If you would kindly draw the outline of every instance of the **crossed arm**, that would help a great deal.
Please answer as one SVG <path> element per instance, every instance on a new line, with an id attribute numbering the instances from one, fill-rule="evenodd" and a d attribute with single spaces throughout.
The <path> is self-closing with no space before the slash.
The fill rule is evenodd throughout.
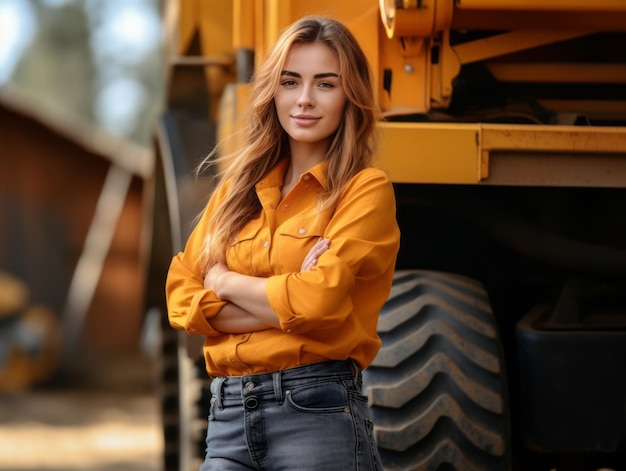
<path id="1" fill-rule="evenodd" d="M 267 278 L 249 276 L 230 271 L 225 264 L 218 263 L 209 269 L 204 278 L 204 288 L 213 290 L 219 298 L 228 302 L 217 315 L 209 320 L 214 329 L 224 333 L 247 333 L 279 327 L 279 319 L 270 306 L 266 293 Z M 320 255 L 328 249 L 330 243 L 329 239 L 319 239 L 309 252 L 303 261 L 300 271 L 306 271 L 314 268 Z"/>

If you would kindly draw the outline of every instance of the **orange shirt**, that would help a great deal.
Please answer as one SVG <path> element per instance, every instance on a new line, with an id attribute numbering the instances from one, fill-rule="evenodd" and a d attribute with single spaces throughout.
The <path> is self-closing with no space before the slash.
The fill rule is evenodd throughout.
<path id="1" fill-rule="evenodd" d="M 327 162 L 322 162 L 303 174 L 291 192 L 281 202 L 281 188 L 287 165 L 285 158 L 255 187 L 263 209 L 258 217 L 245 225 L 227 251 L 226 260 L 230 270 L 246 275 L 268 278 L 266 291 L 270 304 L 280 320 L 280 327 L 247 334 L 224 334 L 214 329 L 209 321 L 225 303 L 216 297 L 215 293 L 203 287 L 203 268 L 198 261 L 207 227 L 208 216 L 228 191 L 227 185 L 220 185 L 214 193 L 202 218 L 190 236 L 184 251 L 174 257 L 169 270 L 166 287 L 169 320 L 171 325 L 188 333 L 205 335 L 204 352 L 208 374 L 231 376 L 268 372 L 331 359 L 340 360 L 351 358 L 364 368 L 371 363 L 381 345 L 376 329 L 379 311 L 389 295 L 399 244 L 399 231 L 395 217 L 395 199 L 391 183 L 383 171 L 373 168 L 363 170 L 348 183 L 336 208 L 319 213 L 316 209 L 316 196 L 326 188 L 324 173 Z M 321 236 L 330 239 L 330 248 L 320 256 L 316 268 L 300 273 L 300 267 L 309 250 Z"/>

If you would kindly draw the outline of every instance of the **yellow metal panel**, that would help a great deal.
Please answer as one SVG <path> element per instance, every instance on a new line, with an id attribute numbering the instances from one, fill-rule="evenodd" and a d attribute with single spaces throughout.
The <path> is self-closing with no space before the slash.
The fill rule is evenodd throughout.
<path id="1" fill-rule="evenodd" d="M 268 52 L 279 37 L 282 30 L 286 27 L 293 21 L 291 13 L 291 2 L 288 0 L 266 0 L 265 26 L 265 47 Z"/>
<path id="2" fill-rule="evenodd" d="M 202 52 L 204 56 L 214 56 L 232 53 L 233 47 L 233 6 L 231 2 L 215 2 L 200 1 L 200 5 L 198 9 L 198 18 L 201 29 L 201 34 Z"/>
<path id="3" fill-rule="evenodd" d="M 493 10 L 550 10 L 573 11 L 619 11 L 626 12 L 626 2 L 623 0 L 457 0 L 457 8 Z"/>
<path id="4" fill-rule="evenodd" d="M 439 61 L 431 65 L 432 82 L 430 91 L 432 108 L 447 109 L 452 98 L 453 82 L 460 72 L 461 67 L 461 63 L 453 48 L 450 44 L 450 30 L 444 30 L 441 36 L 441 41 L 439 45 Z"/>
<path id="5" fill-rule="evenodd" d="M 265 37 L 264 33 L 265 25 L 265 17 L 266 13 L 265 8 L 265 0 L 255 0 L 255 28 L 254 32 L 255 50 L 255 69 L 257 69 L 266 56 Z"/>
<path id="6" fill-rule="evenodd" d="M 398 39 L 390 40 L 386 38 L 381 38 L 380 60 L 379 65 L 381 71 L 385 69 L 391 71 L 391 92 L 386 92 L 379 88 L 381 108 L 386 116 L 399 115 L 415 113 L 427 113 L 430 109 L 430 94 L 432 76 L 431 71 L 432 64 L 430 59 L 429 38 L 406 38 L 402 42 Z"/>
<path id="7" fill-rule="evenodd" d="M 583 127 L 579 126 L 531 125 L 497 125 L 482 125 L 482 134 L 481 143 L 483 149 L 492 151 L 499 150 L 547 151 L 558 152 L 593 153 L 621 153 L 626 155 L 626 128 L 616 127 Z"/>
<path id="8" fill-rule="evenodd" d="M 251 50 L 254 49 L 255 39 L 255 4 L 254 0 L 233 0 L 233 49 L 242 48 Z"/>
<path id="9" fill-rule="evenodd" d="M 392 180 L 397 183 L 450 183 L 465 184 L 478 183 L 480 179 L 481 161 L 479 142 L 480 124 L 410 123 L 387 123 L 380 123 L 382 134 L 380 153 L 377 157 L 377 165 L 386 171 Z"/>
<path id="10" fill-rule="evenodd" d="M 399 8 L 389 1 L 381 2 L 381 18 L 388 37 L 393 38 L 416 36 L 425 37 L 429 37 L 447 28 L 451 25 L 454 3 L 450 0 L 410 0 L 404 0 L 403 8 Z"/>
<path id="11" fill-rule="evenodd" d="M 235 59 L 233 47 L 233 5 L 229 2 L 209 2 L 202 0 L 199 5 L 199 13 L 200 35 L 202 54 L 205 58 L 230 57 L 230 64 L 234 65 Z M 205 72 L 210 99 L 210 112 L 212 121 L 216 119 L 219 100 L 223 89 L 226 84 L 235 81 L 234 68 L 227 65 L 210 66 L 205 68 Z"/>
<path id="12" fill-rule="evenodd" d="M 358 22 L 358 18 L 366 15 L 375 14 L 377 18 L 377 24 L 380 20 L 378 5 L 378 0 L 344 1 L 338 0 L 318 0 L 314 1 L 308 0 L 289 0 L 290 8 L 292 16 L 292 21 L 304 16 L 311 15 L 319 15 L 326 16 L 337 19 L 347 25 Z"/>
<path id="13" fill-rule="evenodd" d="M 185 55 L 189 48 L 194 35 L 198 27 L 199 11 L 198 0 L 182 0 L 178 1 L 172 0 L 168 0 L 165 5 L 166 16 L 168 24 L 168 30 L 177 31 L 176 40 L 176 45 L 172 49 L 176 55 Z"/>
<path id="14" fill-rule="evenodd" d="M 579 185 L 583 174 L 586 186 L 614 186 L 625 180 L 624 176 L 618 175 L 626 166 L 626 129 L 618 127 L 598 127 L 484 124 L 424 123 L 405 123 L 388 122 L 380 124 L 382 142 L 377 161 L 395 183 L 504 184 L 531 185 L 547 181 L 544 171 L 560 167 L 569 169 L 557 180 L 560 185 Z M 498 155 L 496 163 L 491 161 L 494 155 Z M 491 169 L 497 170 L 497 174 L 491 175 Z"/>
<path id="15" fill-rule="evenodd" d="M 453 47 L 454 50 L 462 64 L 466 64 L 471 63 L 544 45 L 582 36 L 590 32 L 578 31 L 564 31 L 560 30 L 550 31 L 536 31 L 526 30 L 524 31 L 515 31 L 501 34 L 461 44 Z"/>

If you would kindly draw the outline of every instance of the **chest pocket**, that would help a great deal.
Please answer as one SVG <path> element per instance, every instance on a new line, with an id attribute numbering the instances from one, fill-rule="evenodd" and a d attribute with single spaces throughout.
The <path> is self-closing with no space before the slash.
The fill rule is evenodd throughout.
<path id="1" fill-rule="evenodd" d="M 311 216 L 300 216 L 291 218 L 283 223 L 278 229 L 274 248 L 279 259 L 282 272 L 296 272 L 300 270 L 303 260 L 310 250 L 320 237 L 323 237 L 328 222 L 321 216 L 316 214 Z"/>
<path id="2" fill-rule="evenodd" d="M 230 269 L 239 273 L 254 276 L 259 276 L 258 273 L 267 271 L 265 266 L 267 262 L 263 263 L 263 260 L 267 261 L 267 255 L 263 251 L 267 252 L 268 248 L 263 246 L 264 242 L 261 229 L 264 223 L 264 215 L 261 216 L 248 222 L 231 242 L 227 255 L 227 262 Z"/>

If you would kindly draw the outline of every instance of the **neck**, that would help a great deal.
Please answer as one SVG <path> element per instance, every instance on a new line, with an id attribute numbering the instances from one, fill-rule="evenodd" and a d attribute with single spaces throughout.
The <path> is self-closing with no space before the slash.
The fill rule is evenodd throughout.
<path id="1" fill-rule="evenodd" d="M 290 142 L 290 171 L 297 177 L 319 163 L 325 158 L 328 148 L 328 142 L 305 143 L 299 142 Z"/>
<path id="2" fill-rule="evenodd" d="M 313 144 L 292 142 L 290 144 L 290 159 L 288 167 L 285 174 L 282 190 L 283 199 L 297 182 L 300 176 L 314 166 L 321 162 L 326 155 L 327 147 L 318 142 Z"/>

